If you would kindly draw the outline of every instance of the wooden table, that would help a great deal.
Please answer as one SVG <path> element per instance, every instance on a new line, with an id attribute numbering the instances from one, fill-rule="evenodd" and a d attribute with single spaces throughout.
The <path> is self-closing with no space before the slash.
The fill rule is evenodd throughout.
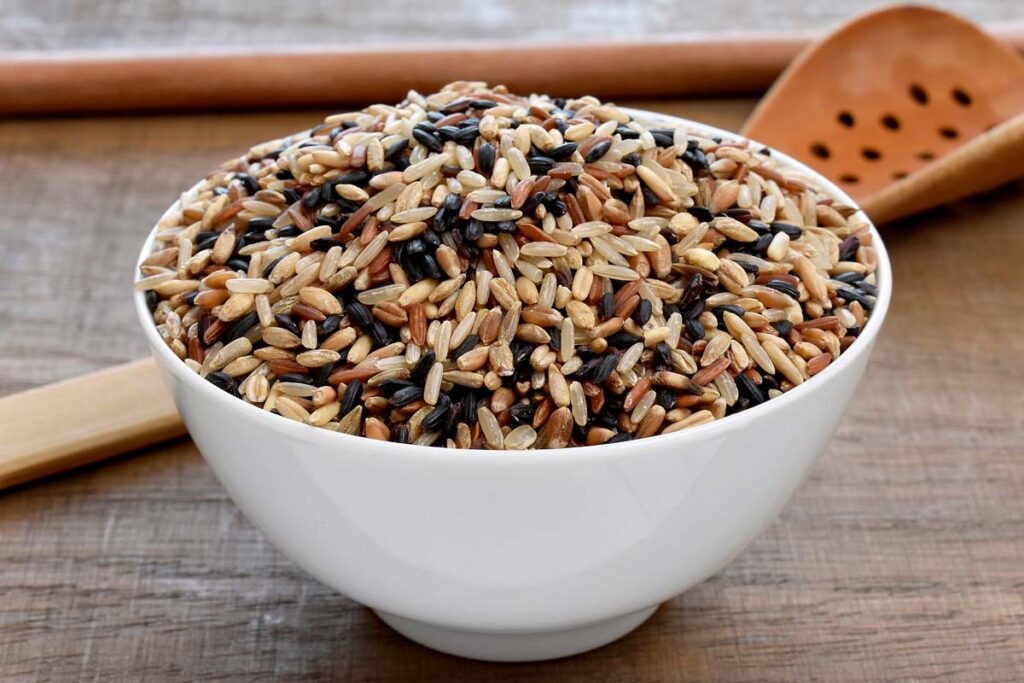
<path id="1" fill-rule="evenodd" d="M 235 508 L 191 443 L 185 441 L 0 494 L 0 680 L 271 678 L 426 681 L 555 679 L 584 681 L 719 680 L 1007 681 L 1024 679 L 1024 342 L 1024 231 L 1019 226 L 1024 200 L 1018 187 L 884 229 L 897 276 L 893 308 L 858 396 L 826 454 L 782 517 L 726 570 L 662 608 L 645 626 L 618 643 L 583 656 L 538 665 L 492 666 L 437 654 L 401 638 L 361 607 L 312 580 L 277 553 Z M 129 302 L 129 275 L 140 241 L 165 206 L 196 177 L 250 143 L 310 125 L 322 111 L 237 115 L 27 120 L 0 122 L 0 255 L 0 392 L 6 393 L 145 354 Z M 744 100 L 630 103 L 737 128 L 753 104 Z"/>

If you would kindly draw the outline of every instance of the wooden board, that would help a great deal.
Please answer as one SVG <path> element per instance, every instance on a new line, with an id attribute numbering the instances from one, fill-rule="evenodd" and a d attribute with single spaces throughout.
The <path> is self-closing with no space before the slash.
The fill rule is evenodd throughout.
<path id="1" fill-rule="evenodd" d="M 811 681 L 1024 680 L 1024 417 L 1021 324 L 1024 314 L 1024 198 L 1018 186 L 885 230 L 897 277 L 893 309 L 858 397 L 824 457 L 779 521 L 722 573 L 665 606 L 645 626 L 619 643 L 583 656 L 537 665 L 496 666 L 431 653 L 391 632 L 368 611 L 312 580 L 277 553 L 235 508 L 188 440 L 0 494 L 0 680 L 267 679 L 474 681 L 564 680 Z M 6 212 L 0 228 L 0 394 L 145 355 L 129 300 L 129 273 L 139 242 L 166 205 L 198 175 L 249 143 L 308 125 L 322 112 L 0 122 L 0 200 Z M 713 101 L 630 103 L 737 128 L 753 102 Z"/>

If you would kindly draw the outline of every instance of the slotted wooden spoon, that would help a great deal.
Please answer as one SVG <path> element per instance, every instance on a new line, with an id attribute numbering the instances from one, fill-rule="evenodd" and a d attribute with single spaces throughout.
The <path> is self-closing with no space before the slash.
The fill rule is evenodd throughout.
<path id="1" fill-rule="evenodd" d="M 1024 58 L 971 23 L 949 13 L 925 7 L 908 6 L 881 9 L 854 19 L 804 51 L 787 69 L 752 114 L 742 133 L 802 160 L 835 181 L 855 198 L 877 224 L 886 222 L 987 190 L 1024 176 Z"/>

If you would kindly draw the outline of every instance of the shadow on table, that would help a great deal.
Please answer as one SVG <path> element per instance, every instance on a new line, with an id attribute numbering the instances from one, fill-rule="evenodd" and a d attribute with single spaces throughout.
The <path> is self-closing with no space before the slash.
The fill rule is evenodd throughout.
<path id="1" fill-rule="evenodd" d="M 368 609 L 360 609 L 345 626 L 337 641 L 316 661 L 307 661 L 304 675 L 312 678 L 395 681 L 490 681 L 535 680 L 581 681 L 610 680 L 616 681 L 678 679 L 683 672 L 700 679 L 714 679 L 718 677 L 710 667 L 702 649 L 694 642 L 700 638 L 688 639 L 681 606 L 667 602 L 639 629 L 610 645 L 572 657 L 536 663 L 492 663 L 465 659 L 440 653 L 419 645 L 398 634 L 380 620 Z M 333 611 L 331 605 L 323 604 L 323 610 Z M 302 644 L 296 643 L 294 647 L 301 650 Z"/>

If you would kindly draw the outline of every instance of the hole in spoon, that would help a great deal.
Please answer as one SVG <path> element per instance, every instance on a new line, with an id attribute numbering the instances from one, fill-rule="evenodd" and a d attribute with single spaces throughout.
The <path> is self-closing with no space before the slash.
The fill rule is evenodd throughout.
<path id="1" fill-rule="evenodd" d="M 813 143 L 810 148 L 811 153 L 816 157 L 823 160 L 830 158 L 831 154 L 827 146 L 821 143 Z"/>
<path id="2" fill-rule="evenodd" d="M 842 111 L 837 115 L 837 119 L 840 124 L 845 127 L 853 127 L 855 123 L 854 117 L 852 113 L 848 111 Z"/>
<path id="3" fill-rule="evenodd" d="M 859 176 L 852 174 L 844 174 L 839 177 L 840 182 L 847 184 L 857 184 L 859 181 Z"/>
<path id="4" fill-rule="evenodd" d="M 922 151 L 917 153 L 917 158 L 923 161 L 929 161 L 935 159 L 935 154 L 930 151 Z"/>
<path id="5" fill-rule="evenodd" d="M 895 131 L 899 130 L 901 126 L 899 119 L 895 116 L 891 114 L 887 114 L 881 117 L 881 122 L 882 126 L 890 130 Z"/>
<path id="6" fill-rule="evenodd" d="M 947 139 L 956 139 L 959 135 L 958 131 L 951 127 L 941 127 L 939 130 L 939 134 L 943 137 Z"/>
<path id="7" fill-rule="evenodd" d="M 972 102 L 971 96 L 962 87 L 954 87 L 951 92 L 953 99 L 959 104 L 963 106 L 970 106 Z"/>
<path id="8" fill-rule="evenodd" d="M 907 177 L 908 173 L 904 171 L 897 171 L 892 174 L 893 179 L 895 180 L 899 180 L 904 178 Z"/>
<path id="9" fill-rule="evenodd" d="M 868 147 L 864 147 L 861 151 L 862 156 L 866 159 L 870 161 L 876 161 L 881 158 L 881 152 L 874 148 Z"/>
<path id="10" fill-rule="evenodd" d="M 929 97 L 924 88 L 918 84 L 911 84 L 908 89 L 910 96 L 919 104 L 924 105 L 928 103 Z"/>

